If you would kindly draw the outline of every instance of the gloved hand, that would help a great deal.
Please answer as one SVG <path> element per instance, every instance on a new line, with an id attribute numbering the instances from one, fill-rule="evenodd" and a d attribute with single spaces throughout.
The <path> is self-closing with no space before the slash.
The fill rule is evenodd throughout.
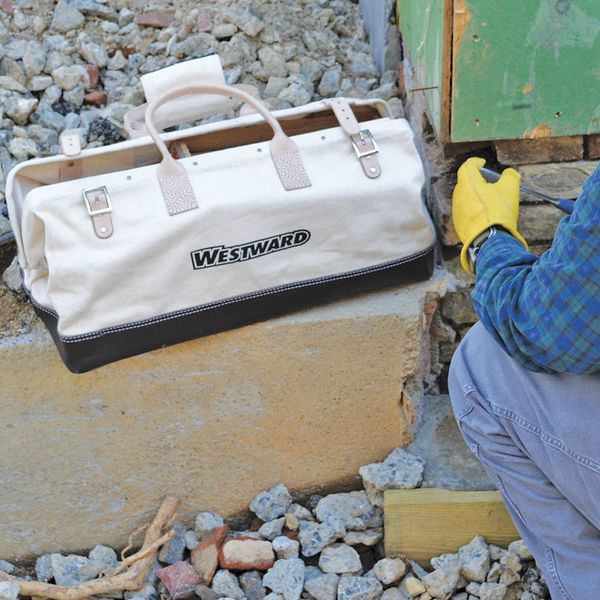
<path id="1" fill-rule="evenodd" d="M 498 226 L 504 228 L 527 247 L 526 242 L 517 229 L 517 224 L 519 208 L 519 197 L 520 175 L 512 168 L 505 169 L 499 180 L 494 183 L 488 183 L 480 173 L 480 168 L 484 166 L 486 161 L 482 158 L 474 157 L 467 160 L 458 171 L 458 181 L 453 193 L 452 202 L 452 219 L 457 234 L 463 244 L 461 255 L 461 263 L 466 272 L 472 272 L 468 257 L 468 249 L 472 242 L 483 232 L 492 226 Z"/>

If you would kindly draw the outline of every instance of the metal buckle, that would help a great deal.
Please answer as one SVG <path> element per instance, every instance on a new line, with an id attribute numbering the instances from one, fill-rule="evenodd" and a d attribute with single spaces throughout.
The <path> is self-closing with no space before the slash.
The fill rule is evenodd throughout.
<path id="1" fill-rule="evenodd" d="M 379 152 L 377 144 L 371 133 L 369 129 L 365 129 L 360 131 L 359 135 L 360 139 L 360 144 L 363 146 L 367 144 L 367 140 L 365 139 L 365 135 L 367 136 L 369 141 L 371 145 L 371 149 L 363 151 L 362 152 L 356 140 L 356 136 L 351 136 L 352 143 L 356 154 L 359 159 L 375 154 Z"/>
<path id="2" fill-rule="evenodd" d="M 112 211 L 112 207 L 110 199 L 106 186 L 102 186 L 98 187 L 81 190 L 85 201 L 88 214 L 92 217 L 99 215 L 108 213 Z M 105 195 L 107 207 L 98 209 L 93 208 L 88 194 L 96 191 L 100 191 Z"/>

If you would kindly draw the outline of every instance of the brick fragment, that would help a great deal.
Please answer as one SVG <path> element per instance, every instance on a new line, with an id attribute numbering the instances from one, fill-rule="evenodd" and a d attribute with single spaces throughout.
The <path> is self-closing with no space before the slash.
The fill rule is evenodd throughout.
<path id="1" fill-rule="evenodd" d="M 9 15 L 13 15 L 14 14 L 14 10 L 13 5 L 9 0 L 0 0 L 0 10 L 4 11 L 5 13 Z"/>
<path id="2" fill-rule="evenodd" d="M 282 534 L 292 540 L 298 540 L 299 538 L 299 530 L 284 530 Z"/>
<path id="3" fill-rule="evenodd" d="M 588 138 L 588 158 L 594 160 L 600 159 L 600 133 L 595 135 L 590 135 Z"/>
<path id="4" fill-rule="evenodd" d="M 191 552 L 191 562 L 198 574 L 202 583 L 207 586 L 210 584 L 219 565 L 219 550 L 229 530 L 229 526 L 226 525 L 216 528 L 204 535 L 198 546 Z"/>
<path id="5" fill-rule="evenodd" d="M 195 589 L 200 583 L 200 577 L 192 565 L 185 561 L 181 561 L 161 569 L 156 572 L 157 576 L 163 583 L 166 587 L 172 599 L 176 600 L 193 595 Z"/>
<path id="6" fill-rule="evenodd" d="M 213 24 L 210 12 L 204 8 L 200 8 L 198 13 L 197 22 L 197 28 L 199 32 L 210 32 L 213 28 Z"/>
<path id="7" fill-rule="evenodd" d="M 107 93 L 103 91 L 97 90 L 92 91 L 85 94 L 84 99 L 85 103 L 96 106 L 106 105 L 107 101 Z"/>
<path id="8" fill-rule="evenodd" d="M 262 540 L 247 536 L 236 536 L 225 540 L 219 551 L 219 562 L 221 567 L 225 569 L 236 570 L 254 570 L 265 571 L 269 569 L 273 566 L 275 558 L 273 548 L 270 541 Z"/>
<path id="9" fill-rule="evenodd" d="M 535 139 L 505 140 L 499 140 L 494 142 L 499 162 L 506 165 L 513 165 L 579 160 L 583 158 L 583 136 L 566 136 L 562 137 L 551 137 Z"/>
<path id="10" fill-rule="evenodd" d="M 99 69 L 98 65 L 92 64 L 87 64 L 86 67 L 88 74 L 90 82 L 90 89 L 94 89 L 98 86 L 99 80 Z"/>
<path id="11" fill-rule="evenodd" d="M 139 25 L 160 28 L 168 27 L 172 23 L 174 15 L 174 10 L 170 9 L 158 9 L 135 15 L 134 22 Z"/>

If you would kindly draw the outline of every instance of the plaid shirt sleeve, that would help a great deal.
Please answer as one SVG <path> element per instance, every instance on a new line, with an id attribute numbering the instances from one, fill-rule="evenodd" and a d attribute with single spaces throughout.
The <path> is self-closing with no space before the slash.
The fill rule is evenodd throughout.
<path id="1" fill-rule="evenodd" d="M 565 217 L 559 224 L 552 247 L 538 257 L 528 252 L 520 242 L 507 233 L 501 231 L 483 245 L 477 259 L 477 280 L 472 296 L 476 312 L 484 326 L 510 355 L 529 370 L 553 373 L 600 373 L 600 166 L 585 183 L 572 215 Z"/>

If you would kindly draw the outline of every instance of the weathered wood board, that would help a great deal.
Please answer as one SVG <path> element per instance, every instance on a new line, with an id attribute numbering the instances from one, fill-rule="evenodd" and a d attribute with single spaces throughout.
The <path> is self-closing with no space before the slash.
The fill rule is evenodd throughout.
<path id="1" fill-rule="evenodd" d="M 600 132 L 600 2 L 596 0 L 543 0 L 539 2 L 476 0 L 454 0 L 454 10 L 451 133 L 452 141 L 522 138 L 530 139 Z"/>
<path id="2" fill-rule="evenodd" d="M 487 542 L 505 547 L 512 541 L 520 538 L 498 491 L 472 491 L 468 492 L 444 490 L 433 488 L 419 488 L 419 489 L 388 491 L 384 493 L 385 548 L 386 556 L 393 556 L 403 554 L 423 565 L 429 565 L 430 558 L 448 552 L 456 552 L 459 547 L 467 543 L 477 534 L 483 535 Z"/>
<path id="3" fill-rule="evenodd" d="M 450 48 L 451 28 L 452 0 L 398 0 L 398 20 L 405 51 L 415 70 L 415 80 L 418 84 L 406 92 L 410 94 L 421 93 L 425 94 L 432 124 L 439 137 L 447 137 L 449 122 L 449 111 L 450 53 L 445 50 Z"/>
<path id="4" fill-rule="evenodd" d="M 537 139 L 546 137 L 600 134 L 600 2 L 596 0 L 542 0 L 536 3 L 515 0 L 398 0 L 398 20 L 407 57 L 415 71 L 415 77 L 426 96 L 431 119 L 441 142 L 462 142 L 509 139 Z"/>

